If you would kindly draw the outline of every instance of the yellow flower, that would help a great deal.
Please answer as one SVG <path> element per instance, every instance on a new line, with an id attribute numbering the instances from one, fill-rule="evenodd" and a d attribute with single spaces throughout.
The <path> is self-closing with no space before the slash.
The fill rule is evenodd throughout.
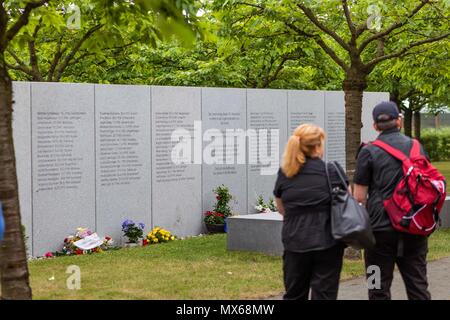
<path id="1" fill-rule="evenodd" d="M 172 236 L 171 235 L 170 240 L 174 241 L 172 240 L 175 240 L 175 238 L 176 237 Z"/>
<path id="2" fill-rule="evenodd" d="M 154 239 L 154 242 L 157 243 L 158 243 L 158 239 Z"/>

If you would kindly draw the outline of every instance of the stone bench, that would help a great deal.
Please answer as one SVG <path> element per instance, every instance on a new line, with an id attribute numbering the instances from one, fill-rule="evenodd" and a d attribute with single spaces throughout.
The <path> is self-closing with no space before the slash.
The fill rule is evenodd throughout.
<path id="1" fill-rule="evenodd" d="M 227 218 L 227 244 L 228 250 L 260 252 L 275 255 L 281 255 L 283 251 L 283 246 L 281 240 L 281 233 L 283 221 L 283 217 L 277 212 L 272 213 L 252 214 L 235 216 Z"/>
<path id="2" fill-rule="evenodd" d="M 252 214 L 229 217 L 227 220 L 227 244 L 228 250 L 235 251 L 242 251 L 259 252 L 272 255 L 282 255 L 283 251 L 283 247 L 281 239 L 281 232 L 283 221 L 283 217 L 278 213 L 264 213 L 260 214 Z M 442 225 L 443 228 L 450 228 L 450 197 L 447 197 L 444 207 L 441 213 Z"/>

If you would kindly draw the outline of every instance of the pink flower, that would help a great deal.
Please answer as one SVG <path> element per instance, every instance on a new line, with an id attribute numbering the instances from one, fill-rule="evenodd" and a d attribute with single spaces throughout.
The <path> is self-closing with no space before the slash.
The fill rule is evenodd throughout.
<path id="1" fill-rule="evenodd" d="M 50 252 L 47 252 L 45 255 L 46 258 L 52 258 L 53 256 L 54 255 Z"/>

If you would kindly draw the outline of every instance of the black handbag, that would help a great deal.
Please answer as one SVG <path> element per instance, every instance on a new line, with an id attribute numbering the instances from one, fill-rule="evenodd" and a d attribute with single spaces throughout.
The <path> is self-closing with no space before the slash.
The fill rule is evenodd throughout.
<path id="1" fill-rule="evenodd" d="M 325 165 L 328 184 L 331 196 L 331 229 L 334 239 L 341 241 L 356 249 L 371 249 L 375 244 L 375 239 L 372 230 L 368 213 L 365 207 L 358 203 L 358 202 L 348 191 L 348 185 L 336 163 L 332 162 L 331 164 L 337 173 L 345 189 L 338 187 L 333 188 L 331 182 L 328 168 L 328 164 Z"/>

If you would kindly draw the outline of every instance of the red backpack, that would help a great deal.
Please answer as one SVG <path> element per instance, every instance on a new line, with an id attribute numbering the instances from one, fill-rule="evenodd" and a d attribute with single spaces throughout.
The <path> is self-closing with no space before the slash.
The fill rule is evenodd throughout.
<path id="1" fill-rule="evenodd" d="M 439 221 L 439 214 L 445 201 L 446 195 L 446 182 L 444 176 L 429 162 L 427 158 L 420 153 L 420 144 L 417 140 L 413 140 L 413 145 L 411 149 L 409 159 L 405 154 L 384 142 L 377 140 L 371 143 L 382 149 L 395 158 L 401 161 L 404 174 L 404 178 L 399 182 L 394 191 L 392 197 L 384 201 L 384 207 L 388 214 L 394 229 L 399 231 L 417 235 L 429 235 L 434 231 Z"/>

